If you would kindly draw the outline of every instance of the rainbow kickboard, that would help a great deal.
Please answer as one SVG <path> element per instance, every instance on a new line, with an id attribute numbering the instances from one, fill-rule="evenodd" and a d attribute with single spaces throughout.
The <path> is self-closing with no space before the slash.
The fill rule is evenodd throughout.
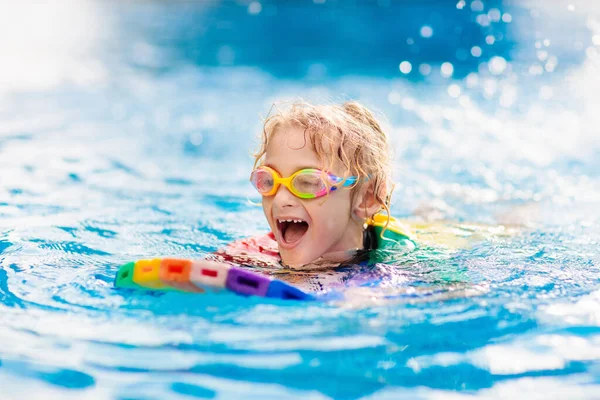
<path id="1" fill-rule="evenodd" d="M 292 300 L 314 300 L 314 297 L 282 281 L 274 279 L 240 268 L 214 261 L 206 260 L 191 260 L 168 258 L 158 259 L 142 260 L 122 265 L 116 275 L 115 284 L 116 288 L 139 289 L 166 291 L 177 291 L 201 293 L 207 290 L 228 290 L 246 296 L 255 296 Z"/>

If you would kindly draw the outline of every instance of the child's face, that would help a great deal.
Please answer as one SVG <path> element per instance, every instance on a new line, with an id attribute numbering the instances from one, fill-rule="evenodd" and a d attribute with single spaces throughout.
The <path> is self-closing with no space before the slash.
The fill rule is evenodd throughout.
<path id="1" fill-rule="evenodd" d="M 288 266 L 300 266 L 308 264 L 329 253 L 344 251 L 362 247 L 362 226 L 360 218 L 352 217 L 351 190 L 347 188 L 341 188 L 319 198 L 313 199 L 300 199 L 294 195 L 282 184 L 274 196 L 263 197 L 262 204 L 265 215 L 278 243 L 282 261 Z M 274 133 L 266 150 L 264 164 L 274 169 L 284 178 L 303 168 L 324 168 L 311 144 L 309 134 L 305 134 L 303 128 L 292 126 L 283 126 Z M 340 160 L 333 164 L 333 170 L 326 171 L 341 177 L 346 177 Z M 301 220 L 301 223 L 281 222 L 286 220 Z"/>

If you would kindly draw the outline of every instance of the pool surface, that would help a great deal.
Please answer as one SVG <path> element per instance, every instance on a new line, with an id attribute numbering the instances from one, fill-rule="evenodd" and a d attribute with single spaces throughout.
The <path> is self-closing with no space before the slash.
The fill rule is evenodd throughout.
<path id="1" fill-rule="evenodd" d="M 543 399 L 597 399 L 600 395 L 600 84 L 600 9 L 592 2 L 441 1 L 277 2 L 65 2 L 51 6 L 22 2 L 7 3 L 0 19 L 0 262 L 0 399 L 189 399 L 193 398 L 314 399 Z M 302 97 L 316 102 L 357 99 L 386 116 L 384 124 L 394 146 L 396 187 L 392 208 L 395 216 L 415 222 L 419 217 L 509 228 L 515 233 L 474 241 L 461 251 L 433 254 L 419 251 L 398 258 L 395 272 L 410 279 L 385 286 L 355 289 L 342 301 L 304 303 L 240 297 L 232 294 L 162 294 L 115 290 L 112 283 L 119 265 L 137 259 L 164 256 L 199 258 L 233 240 L 267 232 L 267 225 L 248 179 L 254 138 L 273 101 Z M 451 286 L 438 277 L 459 272 L 465 285 Z"/>

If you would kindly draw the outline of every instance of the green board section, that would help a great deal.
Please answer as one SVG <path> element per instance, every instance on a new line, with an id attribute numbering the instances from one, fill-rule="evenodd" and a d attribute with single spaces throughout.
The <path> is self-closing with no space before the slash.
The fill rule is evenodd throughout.
<path id="1" fill-rule="evenodd" d="M 144 287 L 137 284 L 133 281 L 134 270 L 135 266 L 135 262 L 131 262 L 121 266 L 118 271 L 115 278 L 115 287 L 120 288 L 126 288 L 145 289 Z"/>

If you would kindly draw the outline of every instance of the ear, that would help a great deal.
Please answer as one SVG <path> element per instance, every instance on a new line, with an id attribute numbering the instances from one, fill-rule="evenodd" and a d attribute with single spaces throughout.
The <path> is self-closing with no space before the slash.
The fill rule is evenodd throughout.
<path id="1" fill-rule="evenodd" d="M 377 201 L 374 190 L 374 184 L 370 182 L 361 187 L 355 196 L 352 210 L 355 215 L 363 220 L 373 216 L 375 214 L 381 209 L 381 204 Z"/>

